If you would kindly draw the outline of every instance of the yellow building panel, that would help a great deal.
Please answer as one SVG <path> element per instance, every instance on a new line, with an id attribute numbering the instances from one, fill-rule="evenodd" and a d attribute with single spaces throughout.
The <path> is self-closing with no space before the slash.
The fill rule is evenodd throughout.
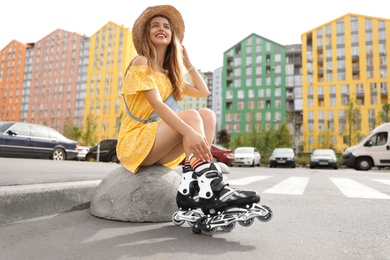
<path id="1" fill-rule="evenodd" d="M 338 152 L 344 151 L 349 145 L 359 141 L 362 137 L 366 135 L 378 124 L 376 116 L 381 110 L 384 102 L 388 101 L 389 95 L 389 65 L 390 29 L 390 20 L 353 14 L 348 14 L 307 32 L 302 35 L 303 81 L 303 95 L 304 99 L 303 112 L 304 150 L 308 152 L 328 144 L 323 140 L 330 136 L 332 140 L 331 147 Z M 346 121 L 346 114 L 351 103 L 355 105 L 356 109 L 360 112 L 361 122 L 352 128 Z M 355 129 L 350 136 L 350 129 Z"/>
<path id="2" fill-rule="evenodd" d="M 94 34 L 90 39 L 90 51 L 87 82 L 85 106 L 85 120 L 90 113 L 95 120 L 96 126 L 95 134 L 98 141 L 109 138 L 117 137 L 119 130 L 121 115 L 124 107 L 121 101 L 120 90 L 123 74 L 129 63 L 137 54 L 133 45 L 131 31 L 127 28 L 109 22 Z"/>

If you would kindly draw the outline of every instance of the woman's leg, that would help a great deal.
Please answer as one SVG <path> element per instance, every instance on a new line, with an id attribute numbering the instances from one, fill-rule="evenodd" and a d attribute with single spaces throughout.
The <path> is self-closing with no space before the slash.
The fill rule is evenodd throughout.
<path id="1" fill-rule="evenodd" d="M 141 165 L 142 166 L 150 165 L 155 163 L 164 164 L 173 160 L 185 152 L 187 157 L 187 159 L 190 154 L 188 147 L 183 146 L 182 135 L 173 129 L 163 121 L 159 125 L 154 144 L 152 149 Z M 198 111 L 194 110 L 187 110 L 178 114 L 180 118 L 192 127 L 197 132 L 205 136 L 210 145 L 213 139 L 215 128 L 215 115 L 213 111 L 209 109 L 202 109 Z"/>

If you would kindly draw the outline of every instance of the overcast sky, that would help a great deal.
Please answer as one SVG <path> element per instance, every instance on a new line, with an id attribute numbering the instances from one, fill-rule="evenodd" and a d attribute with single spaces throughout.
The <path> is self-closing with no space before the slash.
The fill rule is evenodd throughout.
<path id="1" fill-rule="evenodd" d="M 131 29 L 135 20 L 147 6 L 163 4 L 170 4 L 174 6 L 182 13 L 186 26 L 185 38 L 183 43 L 189 52 L 192 63 L 203 71 L 211 71 L 223 65 L 223 53 L 231 47 L 252 33 L 254 33 L 283 45 L 300 43 L 301 34 L 330 21 L 350 13 L 390 19 L 389 9 L 390 5 L 390 0 L 242 0 L 238 1 L 234 0 L 223 1 L 219 0 L 145 0 L 141 1 L 129 0 L 68 0 L 64 1 L 50 0 L 2 0 L 0 20 L 0 51 L 14 39 L 23 42 L 36 42 L 57 29 L 61 29 L 91 36 L 108 22 L 113 22 Z"/>

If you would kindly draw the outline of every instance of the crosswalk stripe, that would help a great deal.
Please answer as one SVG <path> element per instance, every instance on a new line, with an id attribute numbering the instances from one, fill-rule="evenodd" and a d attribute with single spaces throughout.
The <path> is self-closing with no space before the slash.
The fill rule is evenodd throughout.
<path id="1" fill-rule="evenodd" d="M 229 185 L 247 185 L 254 182 L 259 181 L 266 179 L 271 178 L 271 176 L 252 176 L 250 177 L 246 177 L 229 181 Z"/>
<path id="2" fill-rule="evenodd" d="M 369 187 L 347 178 L 330 178 L 330 179 L 339 189 L 346 197 L 355 198 L 359 198 L 380 199 L 390 199 L 390 196 L 373 189 Z"/>
<path id="3" fill-rule="evenodd" d="M 309 178 L 307 177 L 291 177 L 275 185 L 269 189 L 265 190 L 263 193 L 284 194 L 298 195 L 302 195 L 307 185 Z"/>
<path id="4" fill-rule="evenodd" d="M 390 185 L 390 180 L 386 179 L 372 179 L 375 181 L 380 182 L 385 184 Z"/>

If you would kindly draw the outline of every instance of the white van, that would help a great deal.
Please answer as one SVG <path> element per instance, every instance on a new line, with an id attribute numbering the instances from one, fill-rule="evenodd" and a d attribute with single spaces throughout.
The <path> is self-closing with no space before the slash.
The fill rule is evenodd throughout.
<path id="1" fill-rule="evenodd" d="M 384 123 L 376 128 L 365 138 L 358 144 L 347 149 L 345 151 L 342 155 L 342 165 L 358 170 L 362 170 L 366 171 L 371 169 L 373 166 L 380 167 L 390 167 L 390 123 Z"/>

